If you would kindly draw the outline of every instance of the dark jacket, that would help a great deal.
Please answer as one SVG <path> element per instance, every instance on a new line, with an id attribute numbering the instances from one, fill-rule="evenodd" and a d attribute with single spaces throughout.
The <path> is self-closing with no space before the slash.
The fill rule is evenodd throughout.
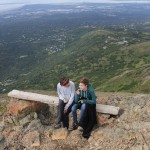
<path id="1" fill-rule="evenodd" d="M 78 103 L 82 98 L 83 102 L 83 103 L 92 104 L 96 104 L 96 96 L 93 88 L 91 84 L 89 84 L 87 90 L 88 91 L 79 90 L 80 92 L 79 96 L 77 93 L 75 96 L 75 103 Z M 77 91 L 79 88 L 78 86 L 78 88 Z"/>

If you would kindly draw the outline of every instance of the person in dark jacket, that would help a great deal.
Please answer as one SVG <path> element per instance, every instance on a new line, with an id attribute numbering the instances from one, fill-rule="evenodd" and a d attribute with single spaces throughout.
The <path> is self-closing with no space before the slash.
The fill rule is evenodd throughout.
<path id="1" fill-rule="evenodd" d="M 76 92 L 75 97 L 75 103 L 71 109 L 73 118 L 73 129 L 76 129 L 78 125 L 78 129 L 80 130 L 83 129 L 83 137 L 88 138 L 92 129 L 96 122 L 96 96 L 93 88 L 91 84 L 90 84 L 88 79 L 84 78 L 82 78 L 79 83 L 79 86 Z M 81 109 L 80 115 L 79 122 L 77 120 L 77 109 Z"/>

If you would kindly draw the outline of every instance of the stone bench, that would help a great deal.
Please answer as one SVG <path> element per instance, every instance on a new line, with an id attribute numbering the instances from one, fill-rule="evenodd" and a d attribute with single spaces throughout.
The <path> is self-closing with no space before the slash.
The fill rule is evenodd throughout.
<path id="1" fill-rule="evenodd" d="M 12 101 L 15 100 L 22 100 L 39 102 L 51 105 L 58 105 L 59 98 L 55 96 L 51 96 L 40 94 L 30 92 L 26 92 L 17 90 L 12 90 L 12 91 L 8 93 L 8 95 L 11 99 Z M 118 107 L 108 105 L 96 104 L 96 111 L 100 113 L 115 115 L 118 115 L 120 108 Z"/>

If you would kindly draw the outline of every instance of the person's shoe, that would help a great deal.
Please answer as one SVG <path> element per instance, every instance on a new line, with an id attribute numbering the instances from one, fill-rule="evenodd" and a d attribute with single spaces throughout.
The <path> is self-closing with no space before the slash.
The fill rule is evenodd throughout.
<path id="1" fill-rule="evenodd" d="M 85 135 L 83 132 L 82 136 L 87 139 L 90 137 L 90 133 L 86 133 Z"/>
<path id="2" fill-rule="evenodd" d="M 80 126 L 78 126 L 78 129 L 79 131 L 83 131 L 83 128 Z"/>
<path id="3" fill-rule="evenodd" d="M 73 124 L 71 128 L 69 128 L 70 131 L 75 130 L 79 127 L 78 126 L 77 124 Z"/>
<path id="4" fill-rule="evenodd" d="M 58 124 L 55 124 L 54 128 L 57 129 L 61 128 L 61 123 L 56 123 Z"/>

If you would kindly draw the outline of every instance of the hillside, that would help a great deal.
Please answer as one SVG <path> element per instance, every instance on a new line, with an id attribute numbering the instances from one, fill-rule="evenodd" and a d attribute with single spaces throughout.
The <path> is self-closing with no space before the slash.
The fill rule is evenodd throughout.
<path id="1" fill-rule="evenodd" d="M 150 42 L 145 42 L 138 44 L 134 44 L 130 46 L 129 46 L 125 49 L 123 49 L 123 51 L 126 50 L 132 52 L 134 57 L 133 58 L 136 62 L 133 68 L 126 68 L 126 71 L 125 71 L 114 77 L 109 80 L 97 88 L 97 89 L 107 91 L 122 91 L 139 92 L 143 92 L 148 93 L 149 90 L 150 92 L 150 64 L 148 63 L 150 59 L 150 54 L 149 56 L 150 51 L 149 46 L 150 46 Z M 132 61 L 131 59 L 130 61 Z M 138 58 L 140 59 L 137 59 Z"/>
<path id="2" fill-rule="evenodd" d="M 149 93 L 150 91 L 149 81 L 150 48 L 149 15 L 145 15 L 150 11 L 146 4 L 134 5 L 136 4 L 116 4 L 82 4 L 82 8 L 80 5 L 74 6 L 51 6 L 39 5 L 27 6 L 7 14 L 0 16 L 0 55 L 0 92 L 7 92 L 13 89 L 32 89 L 55 90 L 60 76 L 68 75 L 76 84 L 81 77 L 85 76 L 89 78 L 91 82 L 97 90 L 106 91 L 120 91 L 144 93 Z M 66 11 L 70 11 L 72 13 L 66 13 Z M 30 13 L 27 13 L 27 8 Z"/>
<path id="3" fill-rule="evenodd" d="M 137 42 L 133 42 L 129 39 L 133 39 L 131 37 L 127 37 L 128 41 L 122 41 L 119 36 L 122 34 L 117 31 L 107 30 L 94 30 L 90 28 L 87 31 L 86 27 L 82 27 L 77 30 L 73 31 L 76 36 L 74 41 L 69 44 L 63 51 L 58 52 L 47 55 L 41 53 L 40 63 L 32 66 L 32 63 L 30 73 L 23 75 L 17 76 L 17 80 L 12 84 L 10 84 L 10 88 L 43 89 L 54 89 L 61 75 L 68 75 L 72 80 L 76 82 L 83 76 L 89 77 L 95 88 L 104 91 L 118 91 L 139 92 L 148 93 L 150 90 L 149 82 L 150 66 L 150 54 L 149 56 L 150 51 L 149 46 L 150 46 L 150 42 L 142 42 L 138 45 Z M 76 34 L 76 32 L 80 32 L 80 34 Z M 130 33 L 126 33 L 126 36 L 128 35 Z"/>
<path id="4" fill-rule="evenodd" d="M 60 52 L 56 53 L 46 56 L 44 60 L 41 60 L 40 64 L 34 67 L 30 74 L 20 78 L 17 83 L 20 83 L 15 88 L 20 88 L 24 87 L 28 88 L 47 89 L 54 89 L 59 79 L 60 75 L 64 74 L 69 76 L 73 81 L 77 82 L 80 77 L 84 76 L 89 77 L 95 88 L 96 88 L 102 91 L 118 91 L 139 92 L 148 93 L 150 89 L 149 82 L 150 58 L 149 54 L 150 50 L 148 47 L 150 46 L 150 42 L 144 42 L 132 44 L 128 41 L 129 44 L 122 44 L 120 41 L 118 32 L 115 32 L 107 30 L 96 30 L 94 31 L 89 31 L 80 35 L 72 42 L 68 45 L 66 49 Z M 80 29 L 78 30 L 84 30 L 84 28 Z"/>

